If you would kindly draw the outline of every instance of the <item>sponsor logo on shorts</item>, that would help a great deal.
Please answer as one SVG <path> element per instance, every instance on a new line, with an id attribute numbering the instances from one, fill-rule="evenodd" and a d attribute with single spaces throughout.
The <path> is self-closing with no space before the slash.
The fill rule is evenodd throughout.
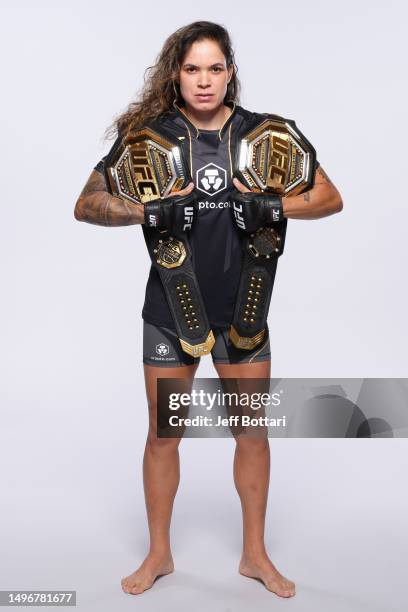
<path id="1" fill-rule="evenodd" d="M 150 359 L 154 361 L 176 361 L 176 357 L 170 355 L 171 350 L 169 346 L 165 343 L 161 342 L 155 346 L 155 354 L 151 355 Z"/>
<path id="2" fill-rule="evenodd" d="M 169 352 L 169 347 L 168 345 L 164 343 L 159 343 L 161 344 L 156 345 L 156 353 L 161 356 L 164 356 L 168 354 Z"/>

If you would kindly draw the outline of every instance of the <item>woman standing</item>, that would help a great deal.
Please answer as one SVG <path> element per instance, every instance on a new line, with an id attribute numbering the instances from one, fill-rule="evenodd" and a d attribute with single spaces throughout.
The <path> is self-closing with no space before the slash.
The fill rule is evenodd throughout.
<path id="1" fill-rule="evenodd" d="M 255 114 L 238 105 L 239 85 L 230 37 L 224 28 L 214 23 L 201 21 L 180 28 L 166 40 L 139 98 L 114 123 L 119 138 L 136 127 L 144 126 L 159 117 L 186 148 L 193 182 L 166 200 L 155 210 L 162 224 L 171 223 L 171 207 L 172 197 L 195 196 L 194 220 L 190 234 L 193 264 L 215 338 L 212 354 L 215 369 L 220 377 L 270 378 L 270 350 L 268 329 L 262 345 L 251 351 L 238 350 L 231 344 L 228 333 L 232 318 L 241 269 L 242 251 L 239 233 L 230 210 L 230 200 L 234 192 L 249 192 L 248 188 L 232 176 L 233 134 Z M 172 509 L 179 482 L 179 438 L 157 438 L 156 419 L 157 400 L 156 392 L 157 378 L 183 378 L 191 383 L 200 361 L 182 351 L 159 275 L 152 265 L 147 285 L 143 313 L 144 372 L 149 412 L 149 426 L 143 463 L 144 485 L 150 537 L 150 550 L 140 567 L 121 582 L 126 593 L 138 594 L 151 587 L 157 576 L 174 571 L 169 534 Z M 295 584 L 279 573 L 268 556 L 264 542 L 264 529 L 270 471 L 269 439 L 237 435 L 234 462 L 234 481 L 241 501 L 243 521 L 243 549 L 239 569 L 243 575 L 261 579 L 267 588 L 283 598 L 295 595 Z M 131 203 L 109 193 L 103 173 L 103 158 L 92 172 L 76 204 L 74 217 L 80 221 L 109 226 L 141 224 L 144 230 L 148 223 L 145 206 Z M 343 208 L 340 194 L 320 166 L 316 166 L 315 186 L 303 195 L 281 198 L 284 217 L 298 219 L 314 219 L 338 212 Z M 161 343 L 167 345 L 166 354 L 157 355 L 156 348 Z"/>

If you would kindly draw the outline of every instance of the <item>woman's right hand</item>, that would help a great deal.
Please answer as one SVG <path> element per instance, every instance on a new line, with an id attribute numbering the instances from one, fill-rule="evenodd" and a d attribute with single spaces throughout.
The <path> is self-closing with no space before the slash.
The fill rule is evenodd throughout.
<path id="1" fill-rule="evenodd" d="M 194 183 L 190 182 L 186 187 L 179 191 L 173 191 L 167 197 L 149 202 L 144 206 L 144 211 L 145 225 L 148 227 L 163 228 L 175 233 L 190 230 L 192 225 L 196 206 L 196 196 L 192 193 L 194 188 Z"/>

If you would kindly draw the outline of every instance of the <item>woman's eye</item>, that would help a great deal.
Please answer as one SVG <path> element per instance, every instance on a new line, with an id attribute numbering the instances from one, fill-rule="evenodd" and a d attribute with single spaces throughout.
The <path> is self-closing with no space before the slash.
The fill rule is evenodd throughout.
<path id="1" fill-rule="evenodd" d="M 213 71 L 217 73 L 218 73 L 222 71 L 222 68 L 218 66 L 214 67 L 213 66 Z M 189 73 L 192 73 L 196 71 L 197 70 L 193 67 L 189 67 L 185 70 Z"/>

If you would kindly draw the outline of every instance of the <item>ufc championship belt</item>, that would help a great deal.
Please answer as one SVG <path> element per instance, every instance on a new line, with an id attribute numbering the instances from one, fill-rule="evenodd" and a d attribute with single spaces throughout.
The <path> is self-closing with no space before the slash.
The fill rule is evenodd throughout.
<path id="1" fill-rule="evenodd" d="M 158 130 L 156 126 L 137 129 L 121 140 L 109 153 L 104 164 L 107 181 L 112 193 L 137 204 L 143 204 L 159 198 L 168 197 L 171 191 L 181 191 L 191 180 L 181 147 L 168 136 L 161 125 Z M 146 243 L 153 266 L 158 270 L 183 351 L 196 358 L 210 353 L 215 341 L 213 333 L 210 327 L 204 304 L 191 260 L 191 248 L 186 233 L 182 231 L 171 232 L 143 226 Z M 186 222 L 186 226 L 191 228 L 191 217 Z"/>
<path id="2" fill-rule="evenodd" d="M 297 127 L 294 121 L 265 113 L 262 119 L 257 118 L 256 122 L 242 134 L 238 136 L 234 175 L 252 191 L 261 193 L 270 192 L 280 196 L 297 195 L 311 188 L 314 183 L 316 153 L 314 148 Z M 283 253 L 287 226 L 287 219 L 283 217 L 282 221 L 268 224 L 243 239 L 243 262 L 237 300 L 229 333 L 232 342 L 237 348 L 251 350 L 261 343 L 264 339 L 269 308 L 279 256 Z"/>

